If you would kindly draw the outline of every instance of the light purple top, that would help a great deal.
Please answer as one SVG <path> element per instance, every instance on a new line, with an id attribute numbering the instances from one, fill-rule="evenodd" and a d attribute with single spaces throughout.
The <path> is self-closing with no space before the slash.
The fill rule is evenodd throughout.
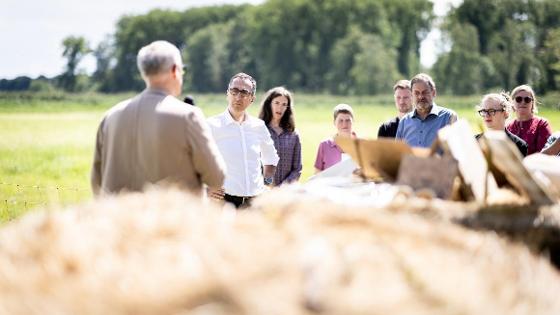
<path id="1" fill-rule="evenodd" d="M 341 157 L 342 151 L 336 144 L 333 139 L 328 139 L 321 142 L 319 146 L 316 158 L 315 164 L 314 164 L 316 168 L 322 171 L 341 161 Z"/>

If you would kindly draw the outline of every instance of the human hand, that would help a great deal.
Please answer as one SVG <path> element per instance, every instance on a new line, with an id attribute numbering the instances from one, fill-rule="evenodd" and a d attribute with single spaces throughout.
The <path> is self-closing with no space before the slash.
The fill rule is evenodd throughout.
<path id="1" fill-rule="evenodd" d="M 224 199 L 225 191 L 223 188 L 208 188 L 207 191 L 209 197 L 216 200 L 222 200 Z"/>

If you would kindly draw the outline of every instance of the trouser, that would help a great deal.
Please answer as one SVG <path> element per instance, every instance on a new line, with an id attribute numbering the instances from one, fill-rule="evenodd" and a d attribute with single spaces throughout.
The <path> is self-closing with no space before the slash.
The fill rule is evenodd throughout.
<path id="1" fill-rule="evenodd" d="M 227 202 L 232 203 L 237 209 L 241 209 L 250 207 L 251 203 L 251 199 L 255 197 L 251 196 L 237 196 L 226 194 L 224 196 L 224 200 Z"/>

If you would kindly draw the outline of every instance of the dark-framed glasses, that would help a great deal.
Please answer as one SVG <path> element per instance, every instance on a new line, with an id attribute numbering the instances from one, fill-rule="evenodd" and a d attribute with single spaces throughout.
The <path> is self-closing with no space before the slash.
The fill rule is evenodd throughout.
<path id="1" fill-rule="evenodd" d="M 244 98 L 248 97 L 253 94 L 249 91 L 244 89 L 239 90 L 241 89 L 233 88 L 229 88 L 228 90 L 231 95 L 234 96 L 238 96 L 238 95 Z"/>
<path id="2" fill-rule="evenodd" d="M 495 116 L 496 112 L 503 112 L 506 110 L 502 109 L 491 109 L 485 110 L 487 109 L 480 109 L 482 110 L 478 110 L 478 114 L 482 117 L 489 116 Z"/>
<path id="3" fill-rule="evenodd" d="M 528 104 L 529 102 L 530 104 L 533 100 L 533 98 L 527 96 L 525 97 L 518 96 L 514 98 L 517 103 L 521 103 L 523 101 Z"/>

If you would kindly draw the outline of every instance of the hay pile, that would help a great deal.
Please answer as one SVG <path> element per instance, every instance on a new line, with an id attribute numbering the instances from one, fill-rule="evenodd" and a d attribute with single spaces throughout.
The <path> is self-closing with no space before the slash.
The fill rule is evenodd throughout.
<path id="1" fill-rule="evenodd" d="M 560 314 L 560 276 L 545 259 L 533 256 L 525 247 L 509 244 L 491 233 L 476 233 L 445 222 L 406 213 L 357 207 L 353 209 L 313 197 L 294 198 L 290 189 L 281 189 L 254 201 L 257 210 L 241 212 L 224 211 L 176 191 L 154 191 L 102 200 L 76 208 L 48 213 L 33 213 L 0 229 L 0 314 L 348 314 Z"/>

